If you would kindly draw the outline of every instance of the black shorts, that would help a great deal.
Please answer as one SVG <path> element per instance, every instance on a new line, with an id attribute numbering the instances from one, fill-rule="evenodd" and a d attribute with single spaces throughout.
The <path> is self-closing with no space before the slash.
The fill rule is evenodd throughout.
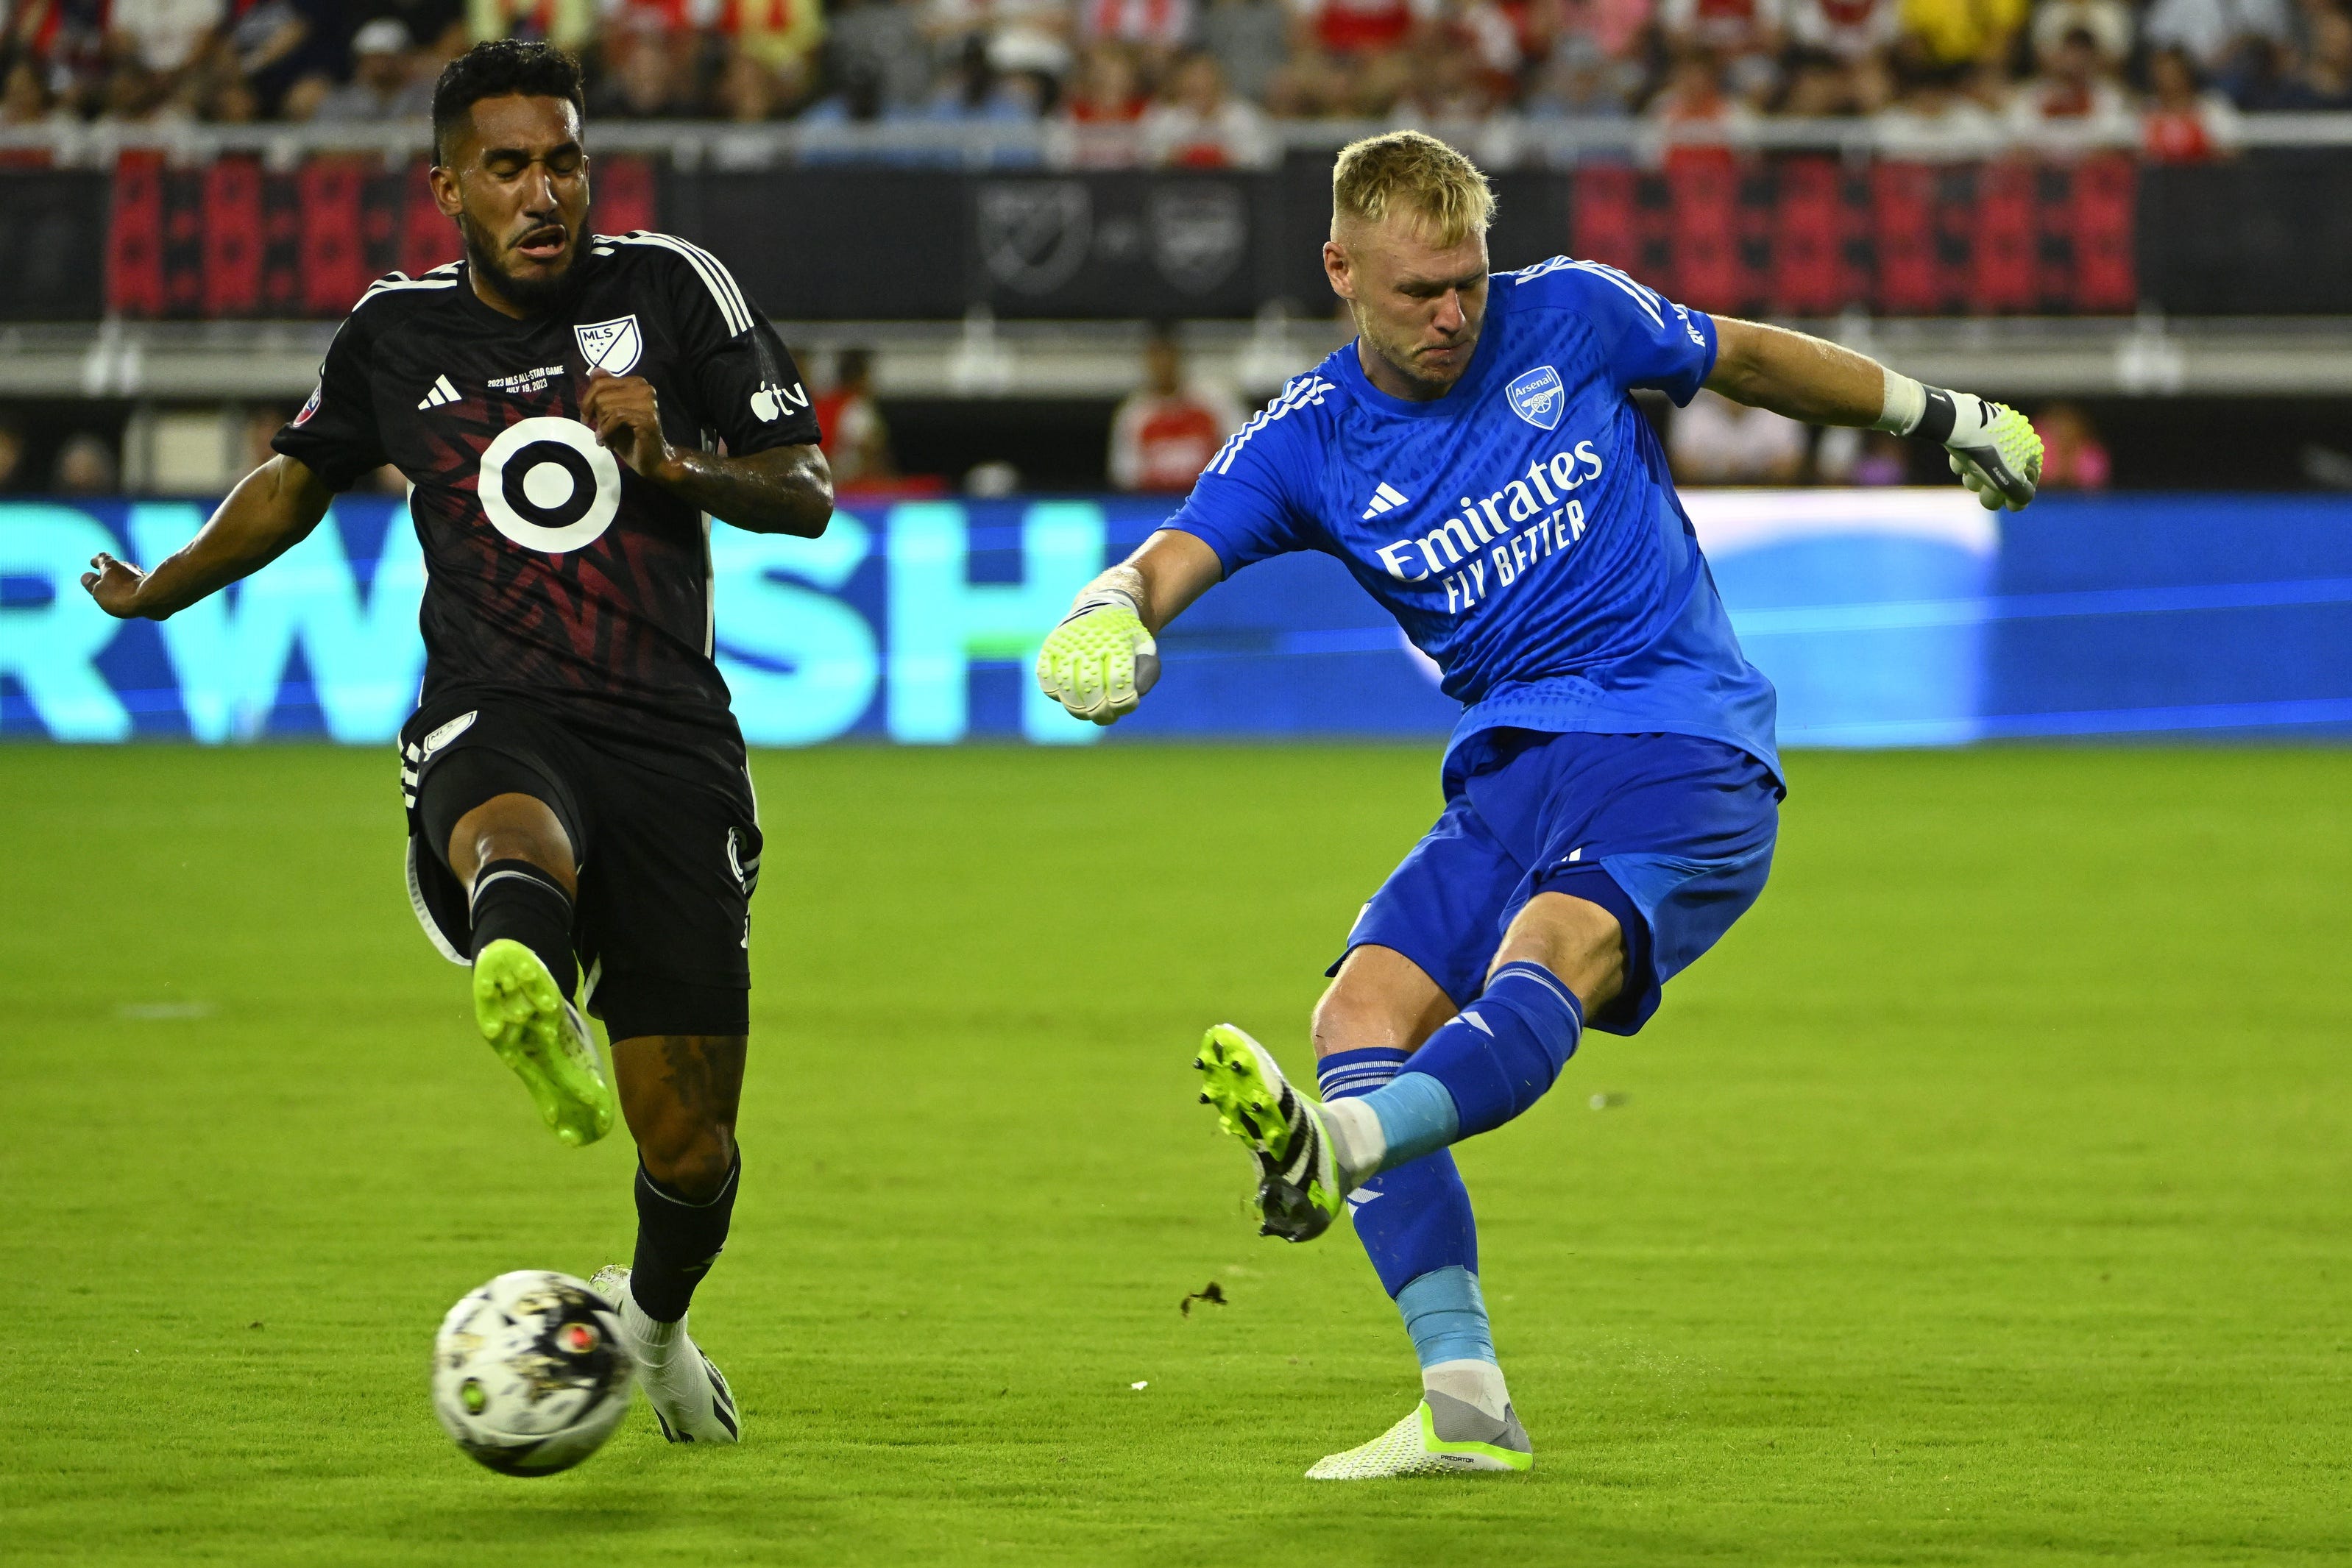
<path id="1" fill-rule="evenodd" d="M 587 982 L 586 1006 L 615 1040 L 644 1035 L 747 1034 L 749 909 L 762 846 L 754 795 L 740 743 L 658 747 L 570 722 L 551 707 L 503 698 L 440 700 L 419 710 L 402 731 L 402 779 L 410 834 L 406 868 L 411 903 L 430 941 L 453 963 L 470 963 L 471 936 L 467 892 L 446 864 L 448 835 L 463 814 L 499 793 L 522 793 L 546 802 L 571 838 L 579 877 L 573 939 Z"/>

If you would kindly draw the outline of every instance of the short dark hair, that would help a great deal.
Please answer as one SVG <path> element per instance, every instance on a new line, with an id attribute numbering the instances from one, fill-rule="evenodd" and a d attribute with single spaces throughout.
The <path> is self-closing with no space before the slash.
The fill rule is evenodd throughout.
<path id="1" fill-rule="evenodd" d="M 463 128 L 473 105 L 483 99 L 511 95 L 567 99 L 584 118 L 584 96 L 581 66 L 572 55 L 545 43 L 509 38 L 480 42 L 446 66 L 436 85 L 432 109 L 435 161 L 443 162 L 451 133 Z"/>

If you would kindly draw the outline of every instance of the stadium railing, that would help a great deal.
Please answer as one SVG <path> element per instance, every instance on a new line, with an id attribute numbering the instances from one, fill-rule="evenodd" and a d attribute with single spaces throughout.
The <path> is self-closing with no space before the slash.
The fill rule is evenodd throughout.
<path id="1" fill-rule="evenodd" d="M 2175 166 L 2136 157 L 2129 126 L 1951 140 L 1870 120 L 1771 120 L 1673 133 L 1639 121 L 1493 120 L 1454 130 L 1496 171 L 1504 198 L 1494 248 L 1506 262 L 1569 252 L 1613 263 L 1703 308 L 1815 319 L 1853 309 L 1882 316 L 2352 315 L 2352 269 L 2313 263 L 2352 249 L 2352 114 L 2243 116 L 2231 160 Z M 1319 240 L 1330 147 L 1371 125 L 1317 121 L 1276 127 L 1279 162 L 1257 170 L 1124 168 L 1134 147 L 1036 125 L 726 125 L 604 121 L 595 127 L 600 227 L 662 226 L 718 252 L 774 315 L 795 319 L 955 319 L 977 306 L 1011 319 L 1246 318 L 1272 300 L 1320 308 Z M 421 180 L 424 128 L 92 124 L 0 130 L 1 320 L 331 319 L 382 271 L 426 268 L 455 253 Z"/>

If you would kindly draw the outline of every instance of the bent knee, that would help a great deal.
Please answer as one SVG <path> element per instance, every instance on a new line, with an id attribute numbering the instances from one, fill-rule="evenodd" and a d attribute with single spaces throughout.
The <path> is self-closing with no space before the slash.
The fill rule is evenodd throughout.
<path id="1" fill-rule="evenodd" d="M 690 1202 L 704 1202 L 718 1195 L 737 1161 L 737 1149 L 731 1123 L 685 1124 L 682 1120 L 655 1129 L 639 1142 L 639 1155 L 648 1175 L 664 1187 Z"/>
<path id="2" fill-rule="evenodd" d="M 1349 1051 L 1378 1048 L 1412 1051 L 1456 1010 L 1453 1002 L 1418 966 L 1393 950 L 1366 945 L 1351 951 L 1335 980 L 1317 1004 L 1313 1017 L 1313 1036 L 1318 1058 Z"/>

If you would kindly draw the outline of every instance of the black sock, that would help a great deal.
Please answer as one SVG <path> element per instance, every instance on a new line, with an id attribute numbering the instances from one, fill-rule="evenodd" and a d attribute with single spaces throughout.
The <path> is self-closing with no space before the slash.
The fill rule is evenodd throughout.
<path id="1" fill-rule="evenodd" d="M 702 1203 L 694 1203 L 654 1180 L 640 1163 L 635 1187 L 639 1221 L 629 1291 L 645 1313 L 658 1322 L 675 1322 L 686 1316 L 695 1289 L 715 1261 L 729 1234 L 741 1166 L 740 1151 L 716 1195 Z"/>
<path id="2" fill-rule="evenodd" d="M 507 858 L 484 864 L 475 879 L 471 901 L 472 952 L 477 956 L 491 940 L 510 939 L 522 944 L 542 961 L 567 1000 L 575 997 L 579 970 L 572 942 L 574 903 L 552 874 L 525 861 Z"/>

